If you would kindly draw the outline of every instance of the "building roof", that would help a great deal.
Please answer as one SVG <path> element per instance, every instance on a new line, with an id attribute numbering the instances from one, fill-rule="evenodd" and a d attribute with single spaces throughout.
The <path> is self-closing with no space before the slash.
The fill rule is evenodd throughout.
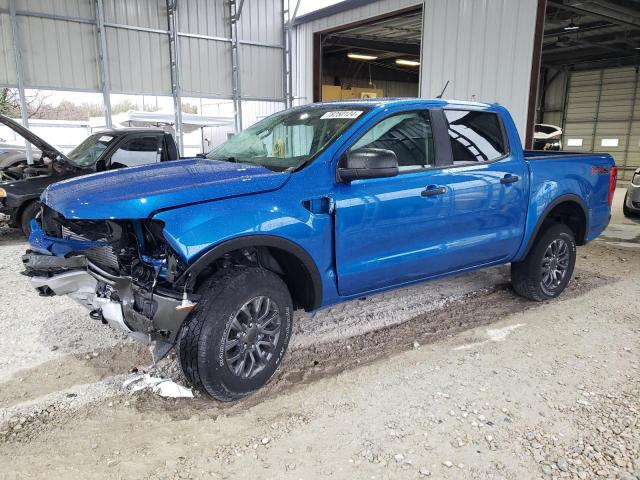
<path id="1" fill-rule="evenodd" d="M 307 14 L 296 17 L 293 23 L 295 25 L 306 23 L 322 18 L 336 14 L 375 2 L 376 0 L 344 0 L 340 2 L 311 12 Z"/>

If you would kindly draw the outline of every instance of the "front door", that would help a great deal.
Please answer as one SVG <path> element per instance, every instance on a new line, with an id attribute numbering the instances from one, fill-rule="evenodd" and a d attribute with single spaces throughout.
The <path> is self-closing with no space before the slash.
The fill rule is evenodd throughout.
<path id="1" fill-rule="evenodd" d="M 336 208 L 336 257 L 339 293 L 345 297 L 413 281 L 446 272 L 448 268 L 446 249 L 442 248 L 442 233 L 447 227 L 451 196 L 451 191 L 437 189 L 444 172 L 433 167 L 437 164 L 429 111 L 414 110 L 391 114 L 380 121 L 351 146 L 350 151 L 362 148 L 380 148 L 394 151 L 398 159 L 399 173 L 397 177 L 358 180 L 338 185 L 335 192 Z"/>

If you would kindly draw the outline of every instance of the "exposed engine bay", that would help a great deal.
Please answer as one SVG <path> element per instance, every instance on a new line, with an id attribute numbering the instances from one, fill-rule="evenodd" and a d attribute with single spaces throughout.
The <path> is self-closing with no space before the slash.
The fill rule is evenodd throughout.
<path id="1" fill-rule="evenodd" d="M 183 321 L 195 305 L 192 283 L 187 281 L 176 282 L 187 269 L 166 243 L 162 235 L 163 223 L 152 220 L 119 221 L 111 220 L 69 220 L 45 205 L 31 239 L 33 249 L 24 256 L 25 274 L 32 277 L 32 282 L 42 296 L 68 295 L 91 311 L 91 317 L 125 331 L 135 339 L 153 346 L 154 357 L 162 358 L 174 344 Z"/>

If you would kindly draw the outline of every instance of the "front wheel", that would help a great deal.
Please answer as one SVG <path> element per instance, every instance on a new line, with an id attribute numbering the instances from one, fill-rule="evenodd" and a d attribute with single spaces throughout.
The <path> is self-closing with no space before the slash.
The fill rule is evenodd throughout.
<path id="1" fill-rule="evenodd" d="M 203 297 L 181 331 L 178 348 L 181 367 L 187 378 L 192 384 L 218 400 L 229 401 L 245 397 L 265 385 L 274 374 L 286 351 L 292 331 L 292 301 L 286 285 L 278 275 L 263 268 L 247 267 L 234 267 L 216 272 L 197 292 Z"/>
<path id="2" fill-rule="evenodd" d="M 536 301 L 542 301 L 559 296 L 566 287 L 570 280 L 575 266 L 576 256 L 576 246 L 573 232 L 565 224 L 554 224 L 545 229 L 537 238 L 528 254 L 522 261 L 511 263 L 511 281 L 515 292 L 526 298 Z"/>

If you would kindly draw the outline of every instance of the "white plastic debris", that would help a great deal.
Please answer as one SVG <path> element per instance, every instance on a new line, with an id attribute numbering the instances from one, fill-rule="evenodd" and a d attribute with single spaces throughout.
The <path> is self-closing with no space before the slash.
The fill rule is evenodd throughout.
<path id="1" fill-rule="evenodd" d="M 158 394 L 163 397 L 172 398 L 193 398 L 193 394 L 191 390 L 178 384 L 171 380 L 152 376 L 148 374 L 139 374 L 131 377 L 123 382 L 123 388 L 132 394 L 146 388 L 151 388 L 153 392 Z"/>

